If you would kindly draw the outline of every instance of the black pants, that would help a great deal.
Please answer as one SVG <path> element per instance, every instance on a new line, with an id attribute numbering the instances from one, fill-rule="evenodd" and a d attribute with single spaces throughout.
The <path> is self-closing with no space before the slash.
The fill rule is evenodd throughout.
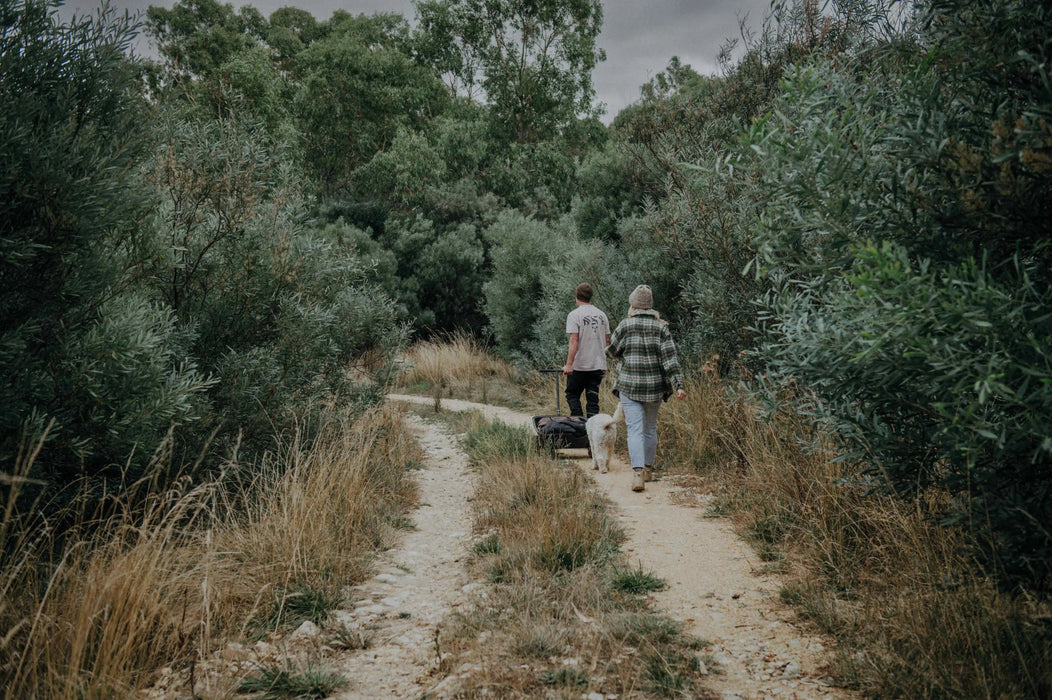
<path id="1" fill-rule="evenodd" d="M 581 391 L 585 393 L 587 408 L 587 416 L 590 417 L 599 413 L 599 389 L 605 373 L 604 370 L 582 371 L 575 371 L 567 377 L 565 395 L 571 416 L 584 416 L 581 403 Z"/>

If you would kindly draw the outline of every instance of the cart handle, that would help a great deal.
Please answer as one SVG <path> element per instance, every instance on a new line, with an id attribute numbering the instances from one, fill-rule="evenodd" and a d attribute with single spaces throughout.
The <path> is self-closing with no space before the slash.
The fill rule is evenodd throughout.
<path id="1" fill-rule="evenodd" d="M 539 369 L 540 373 L 554 374 L 555 378 L 556 392 L 555 390 L 557 409 L 556 415 L 561 415 L 561 408 L 560 389 L 559 376 L 564 373 L 562 368 Z"/>

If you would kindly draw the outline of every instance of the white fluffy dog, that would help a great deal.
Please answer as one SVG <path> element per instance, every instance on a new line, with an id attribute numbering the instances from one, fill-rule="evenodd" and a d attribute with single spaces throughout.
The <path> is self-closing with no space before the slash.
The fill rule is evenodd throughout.
<path id="1" fill-rule="evenodd" d="M 598 470 L 602 473 L 607 473 L 610 456 L 616 438 L 617 422 L 623 419 L 623 411 L 619 402 L 613 416 L 602 413 L 591 416 L 586 422 L 586 430 L 589 442 L 589 448 L 593 462 L 593 468 Z"/>

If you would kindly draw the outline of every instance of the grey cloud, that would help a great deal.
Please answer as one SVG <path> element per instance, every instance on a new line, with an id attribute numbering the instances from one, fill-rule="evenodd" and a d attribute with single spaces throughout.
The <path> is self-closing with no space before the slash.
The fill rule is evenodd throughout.
<path id="1" fill-rule="evenodd" d="M 599 99 L 608 105 L 608 120 L 626 105 L 637 100 L 641 86 L 666 67 L 674 55 L 703 75 L 717 72 L 717 56 L 721 47 L 729 40 L 739 37 L 739 18 L 744 19 L 750 27 L 759 27 L 765 14 L 770 9 L 770 0 L 648 0 L 644 2 L 629 0 L 607 0 L 604 4 L 604 27 L 599 44 L 607 51 L 607 61 L 596 69 L 594 80 Z"/>

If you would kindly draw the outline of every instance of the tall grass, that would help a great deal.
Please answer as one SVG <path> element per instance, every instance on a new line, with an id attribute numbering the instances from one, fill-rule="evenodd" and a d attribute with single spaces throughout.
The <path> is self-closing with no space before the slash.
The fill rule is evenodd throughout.
<path id="1" fill-rule="evenodd" d="M 555 390 L 555 379 L 553 375 L 513 365 L 496 357 L 476 338 L 464 333 L 455 333 L 436 339 L 419 342 L 409 349 L 403 359 L 404 369 L 398 382 L 404 390 L 433 397 L 435 409 L 440 411 L 442 398 L 453 398 L 503 406 L 539 413 L 554 413 L 557 401 L 561 403 L 564 414 L 568 410 L 563 393 L 565 389 L 565 377 L 560 377 L 560 391 L 557 399 Z M 604 404 L 613 404 L 614 400 L 608 390 L 613 380 L 609 378 L 603 392 Z M 612 413 L 612 406 L 606 410 Z"/>
<path id="2" fill-rule="evenodd" d="M 337 601 L 344 587 L 362 580 L 372 551 L 383 545 L 395 515 L 412 502 L 415 493 L 405 472 L 420 456 L 397 414 L 378 410 L 358 420 L 334 420 L 315 443 L 306 446 L 294 438 L 256 465 L 228 464 L 218 477 L 195 486 L 187 478 L 167 493 L 155 494 L 133 508 L 114 502 L 103 520 L 81 510 L 59 514 L 50 520 L 20 518 L 13 508 L 14 486 L 1 524 L 5 537 L 0 583 L 0 686 L 5 698 L 125 697 L 150 683 L 156 670 L 165 665 L 185 666 L 208 655 L 226 636 L 243 634 L 256 619 L 277 626 L 282 620 L 266 614 L 274 600 L 312 590 Z M 58 531 L 59 523 L 75 523 L 72 529 Z"/>
<path id="3" fill-rule="evenodd" d="M 673 402 L 662 416 L 661 463 L 705 476 L 718 494 L 722 510 L 729 510 L 763 557 L 787 573 L 783 597 L 840 640 L 839 676 L 874 697 L 1049 697 L 1052 693 L 1052 627 L 1049 623 L 1050 604 L 1024 592 L 1004 593 L 979 569 L 960 530 L 934 522 L 942 494 L 930 491 L 910 502 L 868 491 L 856 465 L 836 461 L 826 434 L 806 418 L 786 412 L 767 415 L 714 376 L 693 378 L 686 402 Z"/>
<path id="4" fill-rule="evenodd" d="M 511 367 L 488 352 L 477 338 L 461 331 L 437 339 L 424 341 L 415 344 L 407 351 L 405 382 L 410 384 L 422 382 L 429 383 L 445 380 L 472 380 L 485 377 L 499 377 L 511 379 L 513 372 Z"/>
<path id="5" fill-rule="evenodd" d="M 486 403 L 496 398 L 505 403 L 512 401 L 516 395 L 515 386 L 516 373 L 511 366 L 493 356 L 475 336 L 461 332 L 455 332 L 446 336 L 413 344 L 404 357 L 405 371 L 401 380 L 402 385 L 413 390 L 423 391 L 434 397 L 436 410 L 440 408 L 440 402 L 443 397 L 453 397 Z"/>

